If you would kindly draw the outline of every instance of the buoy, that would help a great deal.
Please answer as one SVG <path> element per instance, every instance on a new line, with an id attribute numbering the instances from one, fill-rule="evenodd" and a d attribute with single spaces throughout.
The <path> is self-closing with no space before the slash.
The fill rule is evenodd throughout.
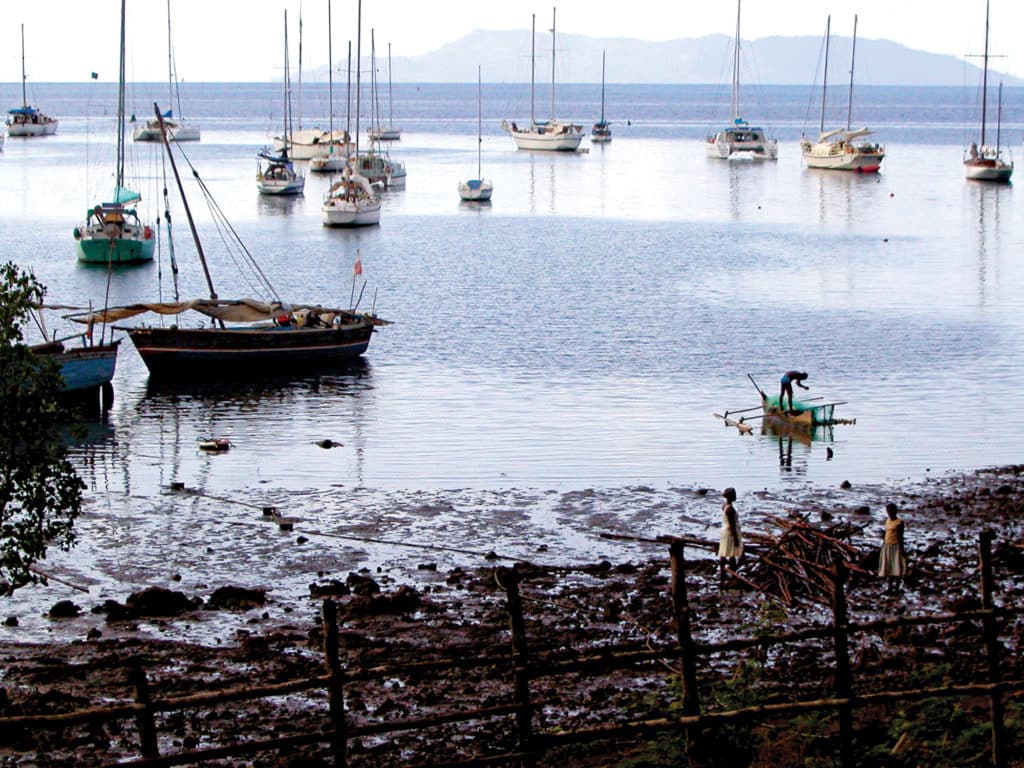
<path id="1" fill-rule="evenodd" d="M 226 452 L 231 446 L 230 441 L 226 438 L 197 438 L 198 446 L 201 450 L 209 452 Z"/>

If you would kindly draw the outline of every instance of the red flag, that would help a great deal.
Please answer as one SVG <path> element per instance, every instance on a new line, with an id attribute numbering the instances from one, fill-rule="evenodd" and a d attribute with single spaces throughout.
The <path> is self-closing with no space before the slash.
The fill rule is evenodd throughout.
<path id="1" fill-rule="evenodd" d="M 357 258 L 354 264 L 354 273 L 353 271 L 354 276 L 358 276 L 362 274 L 361 258 L 357 256 Z"/>

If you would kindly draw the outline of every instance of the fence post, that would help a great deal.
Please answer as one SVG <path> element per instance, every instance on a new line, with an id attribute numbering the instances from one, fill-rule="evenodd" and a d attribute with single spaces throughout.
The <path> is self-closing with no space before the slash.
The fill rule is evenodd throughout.
<path id="1" fill-rule="evenodd" d="M 141 750 L 143 758 L 155 758 L 159 756 L 157 733 L 151 703 L 146 675 L 138 660 L 134 660 L 129 667 L 128 672 L 129 680 L 135 690 L 135 701 L 144 708 L 136 716 L 136 723 L 139 730 Z"/>
<path id="2" fill-rule="evenodd" d="M 529 749 L 533 740 L 532 717 L 532 707 L 530 699 L 528 659 L 528 653 L 522 604 L 519 588 L 521 576 L 515 569 L 501 568 L 498 570 L 499 582 L 506 591 L 512 643 L 512 660 L 514 679 L 514 694 L 517 705 L 516 719 L 519 736 L 519 746 L 524 749 Z"/>
<path id="3" fill-rule="evenodd" d="M 685 561 L 684 544 L 680 541 L 671 541 L 670 546 L 671 570 L 671 589 L 675 621 L 681 654 L 681 677 L 682 711 L 683 716 L 699 715 L 701 710 L 696 671 L 696 655 L 691 633 L 691 614 L 688 598 L 685 570 Z"/>
<path id="4" fill-rule="evenodd" d="M 851 699 L 852 693 L 848 643 L 849 637 L 847 604 L 845 594 L 845 585 L 847 574 L 845 563 L 840 559 L 833 567 L 833 592 L 832 596 L 834 652 L 836 665 L 835 674 L 835 690 L 837 698 L 845 699 L 849 702 L 839 707 L 838 711 L 841 741 L 840 763 L 845 766 L 854 764 L 851 748 L 853 732 Z"/>
<path id="5" fill-rule="evenodd" d="M 998 684 L 1001 680 L 998 632 L 993 600 L 994 584 L 992 569 L 992 544 L 995 532 L 987 528 L 979 536 L 979 558 L 982 600 L 982 608 L 989 612 L 983 619 L 983 630 L 988 666 L 989 683 Z M 1005 734 L 1004 713 L 1001 689 L 997 687 L 992 692 L 990 698 L 990 710 L 992 725 L 992 761 L 994 768 L 1006 768 L 1008 761 L 1008 753 Z"/>
<path id="6" fill-rule="evenodd" d="M 329 674 L 328 689 L 329 714 L 332 725 L 332 748 L 335 766 L 342 768 L 347 765 L 347 733 L 343 684 L 343 675 L 340 662 L 339 645 L 339 635 L 337 621 L 337 605 L 331 600 L 324 600 L 322 607 L 325 665 Z"/>

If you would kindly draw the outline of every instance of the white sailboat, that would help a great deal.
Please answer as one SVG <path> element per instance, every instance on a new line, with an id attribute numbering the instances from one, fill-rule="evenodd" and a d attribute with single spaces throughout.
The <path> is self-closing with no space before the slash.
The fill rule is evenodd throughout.
<path id="1" fill-rule="evenodd" d="M 170 0 L 167 0 L 167 36 L 169 104 L 177 103 L 179 116 L 175 118 L 170 108 L 163 115 L 165 129 L 168 133 L 168 140 L 175 141 L 198 141 L 201 137 L 200 125 L 186 122 L 181 116 L 182 112 L 178 87 L 174 64 L 171 31 L 171 21 Z M 136 128 L 133 133 L 133 141 L 162 141 L 160 123 L 155 119 L 150 119 L 142 126 Z"/>
<path id="2" fill-rule="evenodd" d="M 363 153 L 356 153 L 355 160 L 359 174 L 365 177 L 372 184 L 388 189 L 404 189 L 407 175 L 404 162 L 391 157 L 388 151 L 380 152 L 380 139 L 375 138 L 376 133 L 372 129 L 367 132 L 371 148 Z M 374 30 L 371 29 L 371 120 L 379 126 L 379 100 L 377 96 L 375 47 Z"/>
<path id="3" fill-rule="evenodd" d="M 284 130 L 285 144 L 275 155 L 266 149 L 262 150 L 258 153 L 257 189 L 263 194 L 282 196 L 303 194 L 306 177 L 296 171 L 287 149 L 291 123 L 290 87 L 287 24 L 287 9 L 284 15 Z"/>
<path id="4" fill-rule="evenodd" d="M 521 128 L 514 122 L 503 120 L 501 126 L 513 139 L 519 149 L 558 151 L 576 151 L 584 137 L 583 126 L 575 123 L 563 123 L 555 118 L 555 10 L 553 8 L 552 44 L 551 118 L 544 122 L 538 122 L 535 117 L 534 100 L 535 78 L 535 14 L 531 29 L 531 109 L 530 124 Z"/>
<path id="5" fill-rule="evenodd" d="M 28 104 L 26 89 L 27 76 L 25 68 L 24 24 L 21 29 L 22 96 L 22 106 L 10 109 L 6 122 L 8 134 L 13 137 L 29 137 L 49 135 L 55 134 L 58 127 L 58 120 L 41 112 Z M 0 147 L 3 147 L 3 135 L 0 133 Z"/>
<path id="6" fill-rule="evenodd" d="M 322 147 L 317 141 L 318 153 L 310 159 L 309 167 L 312 172 L 329 173 L 339 172 L 344 169 L 347 159 L 347 136 L 345 136 L 340 146 L 329 140 Z M 328 54 L 329 64 L 328 68 L 329 76 L 329 126 L 328 137 L 334 137 L 333 74 L 332 27 L 331 14 L 331 2 L 328 0 Z"/>
<path id="7" fill-rule="evenodd" d="M 611 125 L 605 118 L 605 61 L 606 63 L 605 51 L 602 51 L 602 70 L 601 93 L 601 112 L 599 121 L 595 122 L 591 131 L 591 143 L 605 143 L 610 142 L 612 138 Z"/>
<path id="8" fill-rule="evenodd" d="M 458 186 L 460 198 L 465 201 L 490 201 L 493 191 L 493 185 L 491 181 L 483 179 L 481 171 L 482 139 L 482 89 L 481 68 L 478 64 L 478 165 L 476 178 L 461 181 Z"/>
<path id="9" fill-rule="evenodd" d="M 389 115 L 388 124 L 385 126 L 380 125 L 378 119 L 378 124 L 369 131 L 370 139 L 376 141 L 395 141 L 401 139 L 402 128 L 394 125 L 393 114 L 392 76 L 391 57 L 391 44 L 389 41 L 388 46 L 388 97 Z"/>
<path id="10" fill-rule="evenodd" d="M 874 143 L 856 141 L 872 134 L 867 128 L 851 129 L 854 67 L 856 44 L 857 17 L 855 14 L 852 45 L 847 123 L 845 128 L 824 131 L 826 101 L 830 28 L 830 15 L 827 19 L 825 42 L 825 59 L 823 81 L 821 117 L 818 141 L 813 142 L 805 137 L 801 139 L 801 148 L 804 161 L 809 168 L 813 168 L 870 173 L 878 172 L 885 155 L 884 147 Z"/>
<path id="11" fill-rule="evenodd" d="M 759 160 L 776 160 L 778 155 L 777 139 L 767 137 L 763 128 L 751 125 L 740 116 L 739 104 L 740 84 L 739 76 L 741 39 L 740 34 L 741 2 L 737 0 L 736 28 L 733 55 L 733 68 L 731 94 L 731 125 L 706 138 L 706 152 L 708 157 L 717 159 L 748 158 Z"/>
<path id="12" fill-rule="evenodd" d="M 366 178 L 360 174 L 351 160 L 342 173 L 342 179 L 331 186 L 322 203 L 321 214 L 323 225 L 333 227 L 350 227 L 380 224 L 381 201 Z M 355 115 L 355 157 L 359 157 L 359 131 L 361 76 L 358 64 L 361 59 L 361 0 L 357 4 L 356 104 Z"/>
<path id="13" fill-rule="evenodd" d="M 1002 82 L 999 87 L 996 143 L 994 147 L 986 144 L 987 93 L 989 25 L 989 0 L 986 0 L 985 40 L 982 88 L 982 109 L 980 143 L 972 143 L 965 155 L 963 162 L 966 178 L 972 180 L 1002 182 L 1010 182 L 1013 170 L 1013 162 L 1005 160 L 1000 146 L 1001 134 L 1001 106 Z"/>

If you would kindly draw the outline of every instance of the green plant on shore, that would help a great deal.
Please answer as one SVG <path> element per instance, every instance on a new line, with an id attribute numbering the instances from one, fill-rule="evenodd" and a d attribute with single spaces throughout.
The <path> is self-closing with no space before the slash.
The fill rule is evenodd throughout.
<path id="1" fill-rule="evenodd" d="M 24 585 L 46 580 L 32 569 L 53 545 L 66 551 L 74 542 L 73 524 L 79 513 L 84 485 L 67 459 L 67 449 L 64 439 L 71 414 L 60 403 L 61 376 L 56 364 L 35 354 L 23 341 L 22 327 L 34 304 L 41 303 L 46 290 L 34 277 L 9 262 L 0 267 L 0 596 L 9 595 Z"/>

